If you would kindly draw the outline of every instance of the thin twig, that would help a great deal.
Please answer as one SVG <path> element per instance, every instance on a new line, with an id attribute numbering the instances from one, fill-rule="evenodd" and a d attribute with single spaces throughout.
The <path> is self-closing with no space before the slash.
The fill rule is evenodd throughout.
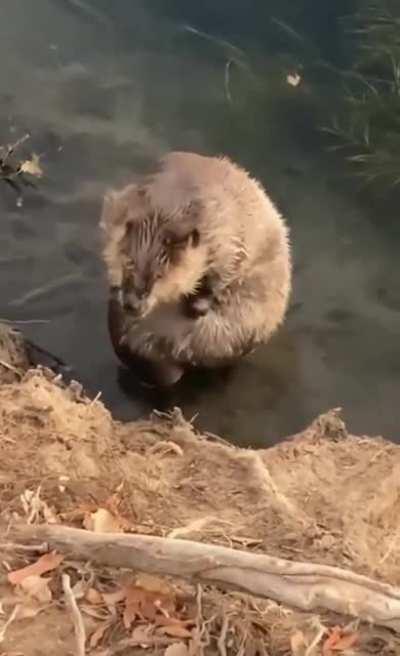
<path id="1" fill-rule="evenodd" d="M 219 637 L 217 641 L 218 651 L 219 649 L 220 656 L 227 656 L 226 645 L 226 638 L 229 626 L 229 618 L 226 614 L 223 619 L 221 630 Z"/>
<path id="2" fill-rule="evenodd" d="M 16 618 L 20 608 L 20 604 L 17 604 L 14 608 L 10 616 L 3 626 L 0 631 L 0 643 L 4 641 L 5 635 L 7 630 L 12 623 Z"/>
<path id="3" fill-rule="evenodd" d="M 0 543 L 0 551 L 19 551 L 29 553 L 38 553 L 43 554 L 49 552 L 49 546 L 45 541 L 41 544 L 33 545 L 27 545 L 9 542 L 7 543 Z"/>
<path id="4" fill-rule="evenodd" d="M 102 393 L 100 390 L 96 395 L 91 401 L 89 405 L 91 406 L 95 404 L 98 400 L 99 401 L 102 395 Z"/>
<path id="5" fill-rule="evenodd" d="M 305 656 L 313 656 L 315 649 L 320 642 L 322 638 L 325 634 L 327 630 L 326 627 L 325 627 L 321 625 L 321 627 L 318 632 L 317 634 L 311 643 L 308 647 L 305 653 Z"/>
<path id="6" fill-rule="evenodd" d="M 46 319 L 42 319 L 20 320 L 13 320 L 2 318 L 0 318 L 0 323 L 2 323 L 10 325 L 15 325 L 19 324 L 23 325 L 36 324 L 47 324 L 51 322 L 51 320 Z"/>
<path id="7" fill-rule="evenodd" d="M 28 139 L 30 138 L 30 134 L 26 133 L 24 136 L 19 139 L 13 144 L 7 147 L 5 156 L 1 159 L 1 163 L 3 167 L 5 163 L 9 156 L 13 154 L 16 149 L 21 145 Z"/>
<path id="8" fill-rule="evenodd" d="M 85 651 L 86 636 L 86 632 L 82 616 L 71 588 L 70 578 L 68 574 L 62 574 L 62 584 L 66 603 L 70 611 L 72 617 L 76 639 L 77 647 L 76 656 L 85 656 L 86 650 Z"/>
<path id="9" fill-rule="evenodd" d="M 225 95 L 227 100 L 229 104 L 232 104 L 232 97 L 230 91 L 230 70 L 232 63 L 233 63 L 231 59 L 229 59 L 226 64 L 225 69 L 224 81 Z"/>
<path id="10" fill-rule="evenodd" d="M 4 367 L 6 369 L 16 374 L 21 377 L 22 377 L 22 373 L 17 368 L 10 364 L 2 360 L 0 360 L 0 365 Z"/>

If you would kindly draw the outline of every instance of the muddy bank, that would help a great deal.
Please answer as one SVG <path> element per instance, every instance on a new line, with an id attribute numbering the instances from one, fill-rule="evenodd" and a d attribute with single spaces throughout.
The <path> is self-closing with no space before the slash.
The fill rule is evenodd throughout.
<path id="1" fill-rule="evenodd" d="M 0 516 L 4 526 L 16 522 L 52 522 L 95 530 L 93 523 L 99 519 L 99 508 L 114 530 L 160 536 L 180 537 L 303 561 L 339 566 L 400 586 L 400 564 L 398 499 L 400 494 L 400 448 L 384 439 L 349 435 L 337 411 L 327 412 L 301 433 L 270 449 L 255 451 L 236 448 L 221 439 L 200 435 L 178 410 L 167 416 L 155 416 L 146 421 L 123 423 L 115 421 L 99 399 L 88 400 L 77 383 L 67 387 L 50 372 L 36 369 L 24 373 L 25 359 L 7 365 L 3 351 L 0 367 L 7 376 L 0 386 Z M 31 610 L 16 616 L 6 630 L 2 646 L 7 654 L 76 654 L 75 637 L 70 616 L 62 602 L 61 573 L 67 572 L 76 588 L 88 638 L 87 652 L 105 655 L 143 653 L 167 653 L 172 644 L 180 644 L 178 653 L 303 655 L 330 654 L 325 644 L 337 624 L 356 636 L 357 646 L 342 653 L 400 654 L 400 640 L 389 630 L 350 622 L 349 618 L 322 611 L 316 616 L 235 592 L 228 593 L 206 586 L 200 588 L 177 580 L 168 583 L 186 602 L 173 608 L 180 621 L 168 635 L 157 623 L 157 617 L 142 610 L 128 623 L 124 601 L 105 603 L 106 595 L 117 591 L 133 573 L 66 561 L 48 575 L 51 595 L 32 610 L 32 595 L 7 582 L 7 572 L 37 560 L 36 555 L 0 547 L 0 631 L 17 606 Z M 189 651 L 197 618 L 204 630 L 200 651 Z M 306 652 L 318 636 L 313 649 Z"/>

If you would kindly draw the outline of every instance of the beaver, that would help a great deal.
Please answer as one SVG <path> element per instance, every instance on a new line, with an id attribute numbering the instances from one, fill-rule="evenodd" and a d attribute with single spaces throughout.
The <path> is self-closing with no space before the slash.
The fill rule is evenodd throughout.
<path id="1" fill-rule="evenodd" d="M 100 223 L 103 239 L 103 258 L 107 269 L 110 292 L 108 318 L 111 341 L 120 360 L 129 367 L 148 366 L 150 376 L 157 384 L 175 384 L 188 369 L 221 367 L 232 363 L 269 339 L 284 319 L 291 290 L 291 262 L 288 227 L 259 182 L 227 157 L 209 157 L 187 152 L 171 152 L 161 159 L 155 172 L 119 190 L 112 190 L 105 195 Z"/>

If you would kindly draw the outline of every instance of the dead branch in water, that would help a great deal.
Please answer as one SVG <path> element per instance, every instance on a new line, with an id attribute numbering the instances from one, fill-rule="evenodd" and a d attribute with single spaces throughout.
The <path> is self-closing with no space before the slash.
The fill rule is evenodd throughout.
<path id="1" fill-rule="evenodd" d="M 400 633 L 400 589 L 392 586 L 343 569 L 319 564 L 290 561 L 262 554 L 256 554 L 214 545 L 176 539 L 115 533 L 100 534 L 80 529 L 50 525 L 13 527 L 9 532 L 9 538 L 21 543 L 39 541 L 48 543 L 50 549 L 56 549 L 75 559 L 88 560 L 106 566 L 133 569 L 146 572 L 175 576 L 208 584 L 214 584 L 226 589 L 234 589 L 254 595 L 267 598 L 306 611 L 324 609 L 352 616 L 393 629 Z"/>

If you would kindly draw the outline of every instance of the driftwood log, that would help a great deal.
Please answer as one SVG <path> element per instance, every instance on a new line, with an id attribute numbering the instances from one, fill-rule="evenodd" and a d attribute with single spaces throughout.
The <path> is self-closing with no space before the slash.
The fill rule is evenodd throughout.
<path id="1" fill-rule="evenodd" d="M 139 570 L 144 572 L 175 576 L 228 589 L 240 590 L 250 594 L 270 599 L 306 611 L 312 611 L 324 609 L 351 616 L 379 625 L 388 627 L 400 633 L 400 589 L 395 587 L 343 569 L 319 564 L 290 561 L 261 554 L 255 554 L 214 545 L 185 540 L 127 534 L 96 533 L 80 529 L 51 525 L 15 527 L 8 534 L 8 539 L 24 543 L 46 542 L 50 549 L 55 549 L 72 558 L 88 560 L 101 565 Z"/>

